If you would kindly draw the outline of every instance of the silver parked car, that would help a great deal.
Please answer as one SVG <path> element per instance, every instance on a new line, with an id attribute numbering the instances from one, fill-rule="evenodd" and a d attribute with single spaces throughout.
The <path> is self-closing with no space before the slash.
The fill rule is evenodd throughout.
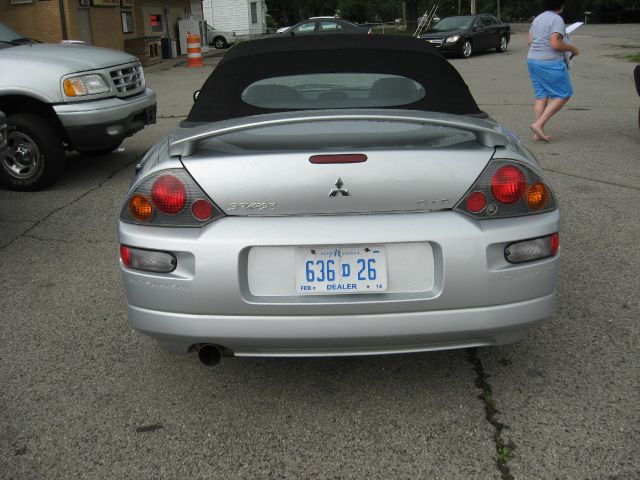
<path id="1" fill-rule="evenodd" d="M 207 24 L 207 44 L 213 46 L 218 49 L 228 48 L 236 42 L 236 32 L 234 31 L 230 32 L 226 31 L 217 30 Z"/>
<path id="2" fill-rule="evenodd" d="M 504 344 L 521 339 L 532 326 L 553 315 L 559 254 L 559 212 L 555 196 L 539 165 L 519 139 L 480 110 L 459 74 L 432 46 L 411 38 L 346 35 L 323 37 L 278 37 L 243 43 L 231 50 L 205 83 L 187 119 L 168 136 L 151 148 L 139 165 L 121 212 L 118 228 L 122 276 L 131 325 L 174 353 L 197 350 L 203 363 L 214 364 L 224 355 L 273 356 L 323 356 L 397 353 Z"/>

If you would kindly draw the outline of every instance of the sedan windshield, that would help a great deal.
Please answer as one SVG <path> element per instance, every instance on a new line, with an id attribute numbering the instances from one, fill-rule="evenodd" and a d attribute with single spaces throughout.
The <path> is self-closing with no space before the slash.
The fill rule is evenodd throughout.
<path id="1" fill-rule="evenodd" d="M 474 19 L 473 17 L 449 17 L 442 20 L 435 26 L 433 28 L 434 31 L 444 31 L 464 29 L 468 29 L 471 25 Z"/>

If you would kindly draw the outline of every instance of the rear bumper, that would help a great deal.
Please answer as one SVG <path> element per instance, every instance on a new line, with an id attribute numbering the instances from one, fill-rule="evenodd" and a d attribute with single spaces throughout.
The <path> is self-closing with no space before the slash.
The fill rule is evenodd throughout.
<path id="1" fill-rule="evenodd" d="M 559 231 L 559 211 L 555 211 L 524 218 L 498 219 L 479 222 L 452 211 L 427 213 L 300 217 L 226 217 L 201 228 L 163 228 L 119 223 L 119 243 L 134 247 L 173 252 L 177 259 L 177 269 L 169 274 L 149 274 L 120 266 L 131 326 L 155 338 L 169 351 L 186 352 L 193 344 L 214 343 L 228 348 L 240 355 L 350 355 L 418 351 L 509 343 L 519 339 L 535 324 L 553 315 L 559 256 L 524 264 L 507 264 L 503 250 L 511 242 L 548 235 Z M 301 246 L 362 245 L 387 245 L 389 290 L 382 294 L 304 296 L 295 293 L 293 262 L 277 255 L 278 250 Z M 414 243 L 428 242 L 434 252 L 431 260 L 423 262 L 415 256 L 401 257 L 392 255 L 395 246 Z M 273 251 L 277 263 L 252 263 L 252 251 Z M 420 273 L 429 270 L 431 281 L 421 282 Z M 251 281 L 262 272 L 265 283 Z"/>
<path id="2" fill-rule="evenodd" d="M 128 98 L 113 98 L 101 100 L 64 104 L 53 106 L 69 138 L 71 145 L 78 150 L 97 150 L 107 148 L 118 144 L 125 138 L 142 129 L 147 125 L 156 123 L 156 93 L 147 87 L 143 92 Z"/>
<path id="3" fill-rule="evenodd" d="M 154 338 L 167 350 L 180 353 L 187 352 L 192 345 L 203 343 L 212 343 L 231 349 L 237 356 L 337 356 L 403 353 L 506 344 L 520 340 L 536 324 L 552 316 L 555 306 L 555 292 L 542 298 L 500 306 L 443 311 L 419 312 L 391 314 L 318 316 L 230 316 L 190 315 L 161 312 L 128 306 L 130 324 L 136 329 Z"/>

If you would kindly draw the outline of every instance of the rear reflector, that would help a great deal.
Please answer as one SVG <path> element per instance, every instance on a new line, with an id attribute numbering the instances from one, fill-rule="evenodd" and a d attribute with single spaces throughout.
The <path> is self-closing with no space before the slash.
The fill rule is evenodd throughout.
<path id="1" fill-rule="evenodd" d="M 470 212 L 476 213 L 482 211 L 485 207 L 487 202 L 486 197 L 482 192 L 476 191 L 468 196 L 466 200 L 466 205 Z"/>
<path id="2" fill-rule="evenodd" d="M 559 248 L 559 234 L 555 233 L 551 235 L 535 239 L 512 243 L 505 248 L 505 259 L 511 263 L 521 263 L 555 256 Z"/>
<path id="3" fill-rule="evenodd" d="M 367 161 L 367 156 L 363 154 L 332 154 L 327 155 L 315 155 L 310 157 L 309 161 L 314 164 L 332 164 L 361 163 Z"/>
<path id="4" fill-rule="evenodd" d="M 168 252 L 140 249 L 122 245 L 120 247 L 120 257 L 123 264 L 128 268 L 159 273 L 169 273 L 176 269 L 177 261 L 174 255 Z"/>
<path id="5" fill-rule="evenodd" d="M 213 206 L 209 201 L 202 199 L 198 199 L 193 203 L 192 208 L 192 213 L 195 218 L 201 221 L 205 221 L 209 219 L 213 216 L 214 211 Z"/>

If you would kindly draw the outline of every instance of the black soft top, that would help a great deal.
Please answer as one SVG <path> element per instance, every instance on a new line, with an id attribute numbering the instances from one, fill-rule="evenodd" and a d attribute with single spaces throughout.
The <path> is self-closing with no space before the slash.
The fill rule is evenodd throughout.
<path id="1" fill-rule="evenodd" d="M 422 40 L 399 36 L 341 34 L 337 35 L 317 35 L 268 38 L 240 43 L 229 51 L 206 81 L 183 126 L 187 127 L 198 123 L 219 121 L 233 118 L 292 110 L 283 108 L 261 108 L 244 102 L 241 98 L 242 92 L 250 85 L 259 80 L 282 76 L 319 73 L 372 73 L 396 75 L 409 78 L 421 84 L 426 90 L 426 95 L 416 102 L 401 106 L 404 109 L 470 115 L 482 114 L 461 76 L 436 48 Z"/>

